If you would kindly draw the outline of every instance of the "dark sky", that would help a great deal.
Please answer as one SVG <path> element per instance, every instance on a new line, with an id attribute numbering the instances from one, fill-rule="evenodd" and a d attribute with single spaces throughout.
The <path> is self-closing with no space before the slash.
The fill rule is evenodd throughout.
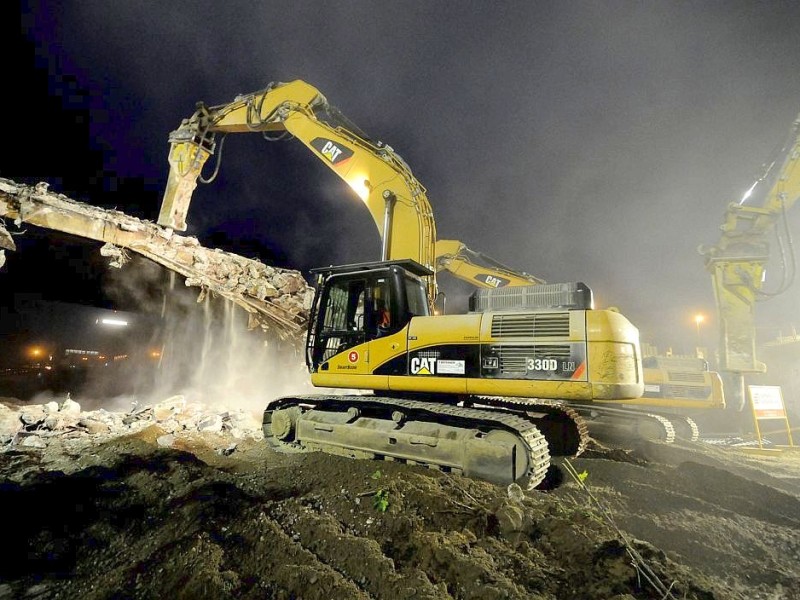
<path id="1" fill-rule="evenodd" d="M 617 305 L 641 330 L 645 340 L 680 347 L 697 339 L 692 317 L 698 310 L 713 315 L 713 295 L 697 245 L 716 241 L 725 205 L 740 199 L 800 111 L 800 2 L 478 2 L 404 1 L 183 2 L 83 0 L 79 2 L 21 2 L 20 20 L 6 20 L 7 38 L 16 43 L 0 97 L 7 127 L 0 163 L 0 176 L 27 182 L 48 181 L 57 192 L 155 220 L 167 174 L 167 136 L 201 99 L 214 106 L 277 81 L 302 79 L 315 86 L 367 134 L 394 147 L 427 188 L 441 238 L 455 238 L 507 264 L 550 281 L 584 281 L 594 290 L 599 306 Z M 190 231 L 206 243 L 303 270 L 323 264 L 378 259 L 381 244 L 371 219 L 349 189 L 298 143 L 268 144 L 255 135 L 228 136 L 218 182 L 198 189 L 189 215 Z M 758 310 L 764 337 L 799 325 L 800 285 Z M 703 335 L 709 344 L 715 337 L 713 316 Z M 800 232 L 800 207 L 792 214 L 793 232 Z M 20 124 L 23 134 L 9 135 L 8 123 Z M 0 273 L 0 288 L 9 287 L 10 275 Z M 6 265 L 20 273 L 22 256 Z"/>

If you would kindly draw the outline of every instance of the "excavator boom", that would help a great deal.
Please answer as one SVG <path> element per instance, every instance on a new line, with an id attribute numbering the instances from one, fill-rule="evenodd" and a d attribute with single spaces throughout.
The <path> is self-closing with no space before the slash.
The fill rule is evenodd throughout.
<path id="1" fill-rule="evenodd" d="M 489 288 L 497 288 L 509 286 L 525 286 L 542 284 L 546 281 L 523 272 L 517 272 L 486 255 L 470 249 L 462 242 L 455 240 L 437 240 L 435 247 L 437 271 L 446 271 L 458 278 L 469 282 L 475 286 Z"/>
<path id="2" fill-rule="evenodd" d="M 349 186 L 370 212 L 382 240 L 382 261 L 412 257 L 429 268 L 434 266 L 435 224 L 425 189 L 415 177 L 403 159 L 388 145 L 370 140 L 332 106 L 318 90 L 303 81 L 297 80 L 289 83 L 273 83 L 263 90 L 237 97 L 232 103 L 211 107 L 199 104 L 195 113 L 170 134 L 169 175 L 158 223 L 179 230 L 186 230 L 186 217 L 197 182 L 211 182 L 201 176 L 205 163 L 216 151 L 221 155 L 222 141 L 217 141 L 218 134 L 260 132 L 270 139 L 281 139 L 284 135 L 296 138 Z M 428 279 L 428 295 L 432 302 L 437 292 L 435 275 Z"/>

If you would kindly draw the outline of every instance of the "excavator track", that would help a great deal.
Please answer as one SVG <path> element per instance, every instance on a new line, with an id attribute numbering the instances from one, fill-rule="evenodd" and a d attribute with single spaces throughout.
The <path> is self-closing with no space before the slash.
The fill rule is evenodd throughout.
<path id="1" fill-rule="evenodd" d="M 676 429 L 671 419 L 663 415 L 651 412 L 621 407 L 601 406 L 576 406 L 572 407 L 587 420 L 589 431 L 592 437 L 602 438 L 610 434 L 614 437 L 625 436 L 632 436 L 659 441 L 670 444 L 675 442 L 676 436 Z"/>
<path id="2" fill-rule="evenodd" d="M 550 464 L 550 455 L 547 441 L 537 427 L 535 418 L 529 418 L 522 412 L 465 407 L 442 403 L 364 395 L 347 396 L 325 395 L 312 395 L 280 398 L 270 403 L 264 413 L 263 428 L 266 441 L 275 449 L 282 452 L 304 452 L 319 451 L 356 458 L 394 460 L 444 471 L 454 472 L 500 484 L 517 483 L 528 489 L 534 489 L 545 480 Z"/>
<path id="3" fill-rule="evenodd" d="M 561 401 L 548 399 L 505 397 L 478 397 L 477 402 L 482 406 L 524 412 L 528 419 L 535 419 L 537 427 L 547 440 L 551 456 L 578 456 L 583 453 L 591 439 L 587 422 L 578 412 Z"/>
<path id="4" fill-rule="evenodd" d="M 700 435 L 700 431 L 698 425 L 691 417 L 684 415 L 663 415 L 670 420 L 675 430 L 677 440 L 678 439 L 693 442 L 699 441 Z"/>

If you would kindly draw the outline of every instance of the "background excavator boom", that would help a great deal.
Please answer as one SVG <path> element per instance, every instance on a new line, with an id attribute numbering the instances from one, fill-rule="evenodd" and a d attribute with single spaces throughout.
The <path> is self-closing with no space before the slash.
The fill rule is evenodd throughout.
<path id="1" fill-rule="evenodd" d="M 446 271 L 458 278 L 466 281 L 478 287 L 495 288 L 510 286 L 526 286 L 543 284 L 545 281 L 527 273 L 515 271 L 492 258 L 482 253 L 470 249 L 462 242 L 455 240 L 437 240 L 435 248 L 436 254 L 436 271 Z"/>

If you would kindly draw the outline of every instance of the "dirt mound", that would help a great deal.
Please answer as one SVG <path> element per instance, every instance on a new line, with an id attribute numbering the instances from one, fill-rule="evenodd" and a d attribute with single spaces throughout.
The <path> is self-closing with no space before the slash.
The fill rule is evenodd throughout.
<path id="1" fill-rule="evenodd" d="M 105 598 L 446 599 L 629 599 L 663 598 L 716 599 L 800 599 L 800 507 L 799 458 L 789 454 L 773 459 L 755 458 L 698 444 L 679 447 L 647 442 L 631 449 L 593 445 L 585 456 L 560 465 L 578 472 L 586 487 L 568 477 L 553 491 L 532 493 L 391 462 L 359 461 L 319 454 L 277 454 L 259 439 L 233 439 L 225 433 L 177 432 L 170 448 L 159 444 L 165 430 L 153 424 L 131 434 L 94 443 L 78 452 L 53 442 L 44 449 L 12 449 L 0 454 L 0 504 L 5 510 L 6 559 L 0 565 L 0 598 Z"/>

